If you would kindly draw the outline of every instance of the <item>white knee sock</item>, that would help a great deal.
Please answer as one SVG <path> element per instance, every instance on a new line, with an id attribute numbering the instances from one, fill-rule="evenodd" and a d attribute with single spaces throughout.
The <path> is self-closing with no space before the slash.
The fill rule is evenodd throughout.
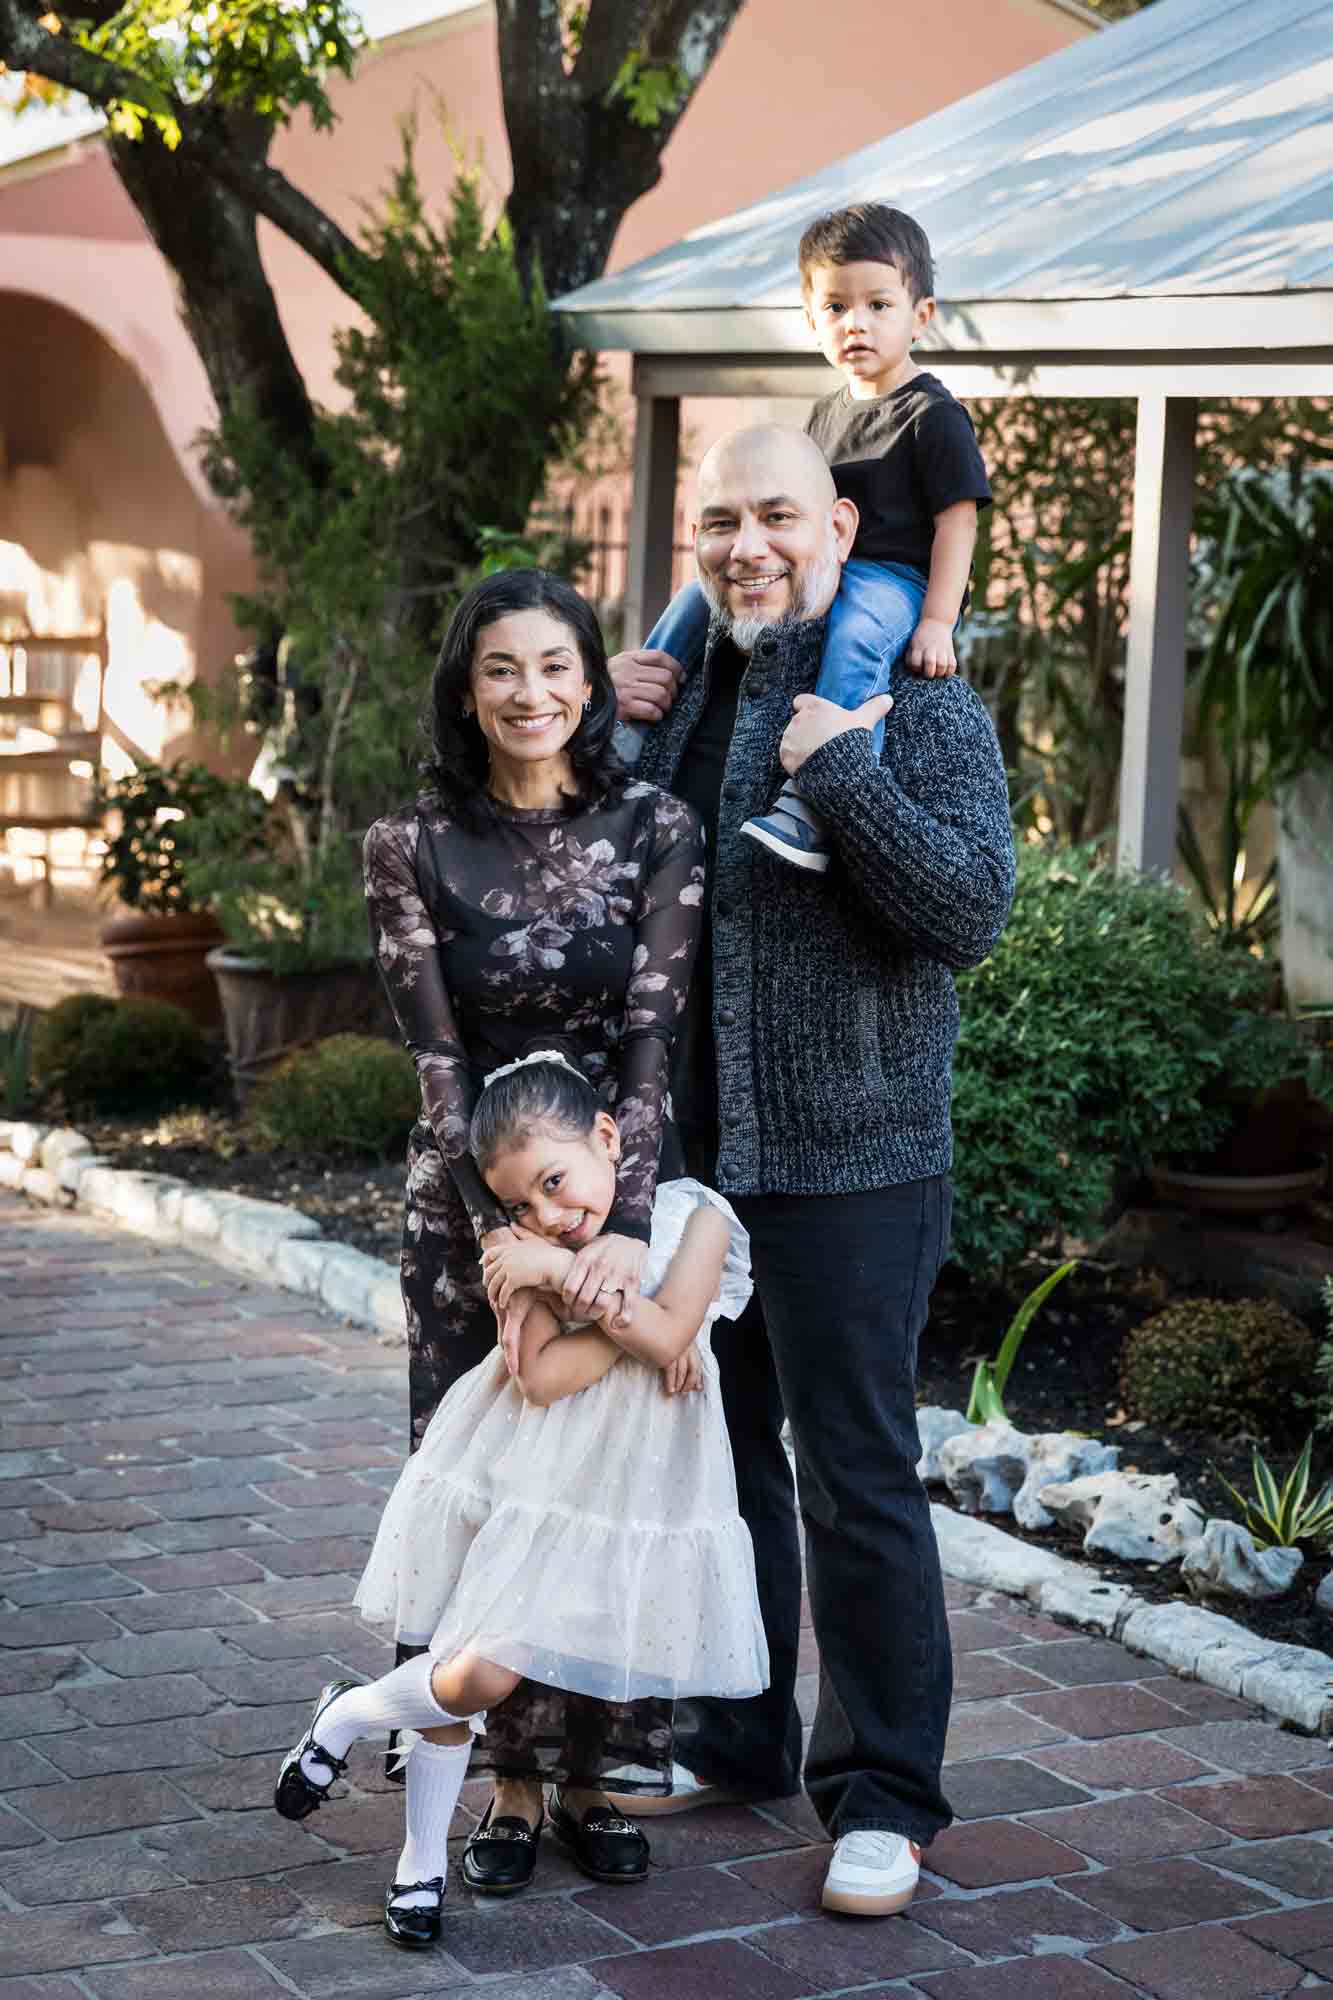
<path id="1" fill-rule="evenodd" d="M 445 1711 L 434 1698 L 429 1682 L 436 1662 L 424 1654 L 412 1658 L 375 1681 L 346 1691 L 328 1706 L 315 1727 L 318 1745 L 340 1761 L 355 1740 L 379 1729 L 428 1729 L 467 1720 Z M 301 1758 L 301 1767 L 312 1782 L 323 1785 L 329 1781 L 330 1767 L 311 1749 Z"/>
<path id="2" fill-rule="evenodd" d="M 461 1788 L 465 1780 L 472 1747 L 471 1741 L 454 1746 L 419 1740 L 412 1749 L 406 1768 L 406 1839 L 393 1876 L 396 1883 L 415 1883 L 448 1876 L 448 1837 Z M 395 1907 L 404 1908 L 432 1905 L 434 1898 L 431 1892 L 411 1892 L 393 1898 Z"/>

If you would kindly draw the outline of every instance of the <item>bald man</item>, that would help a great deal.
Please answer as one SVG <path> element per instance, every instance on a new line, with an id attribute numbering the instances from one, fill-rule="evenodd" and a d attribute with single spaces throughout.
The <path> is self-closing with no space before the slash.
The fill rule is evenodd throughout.
<path id="1" fill-rule="evenodd" d="M 708 924 L 673 1068 L 673 1099 L 687 1169 L 729 1196 L 750 1234 L 757 1295 L 741 1321 L 713 1330 L 743 1512 L 752 1533 L 772 1666 L 771 1688 L 755 1701 L 680 1703 L 676 1790 L 663 1809 L 791 1794 L 801 1783 L 801 1726 L 794 1700 L 801 1602 L 800 1547 L 781 1423 L 790 1417 L 820 1673 L 819 1703 L 804 1773 L 810 1798 L 836 1845 L 822 1896 L 826 1908 L 872 1917 L 905 1908 L 917 1885 L 921 1851 L 952 1817 L 939 1783 L 951 1693 L 951 1662 L 938 1557 L 917 1463 L 914 1393 L 917 1344 L 950 1231 L 950 1074 L 958 1015 L 952 975 L 986 957 L 1005 925 L 1015 873 L 1005 773 L 988 713 L 964 682 L 899 674 L 890 691 L 851 713 L 813 696 L 826 621 L 857 526 L 855 504 L 838 496 L 823 456 L 802 432 L 763 425 L 721 439 L 700 466 L 694 554 L 712 616 L 703 661 L 691 672 L 650 647 L 612 662 L 623 719 L 644 724 L 639 773 L 696 806 L 708 830 Z M 766 808 L 782 773 L 800 776 L 801 795 L 828 821 L 834 862 L 826 874 L 795 872 L 739 833 L 743 821 Z M 879 757 L 870 730 L 887 715 Z"/>

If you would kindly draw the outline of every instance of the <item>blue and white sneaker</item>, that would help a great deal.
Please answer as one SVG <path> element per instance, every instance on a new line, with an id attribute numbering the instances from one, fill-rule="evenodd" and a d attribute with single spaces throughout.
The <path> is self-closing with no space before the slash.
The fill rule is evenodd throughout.
<path id="1" fill-rule="evenodd" d="M 807 871 L 822 873 L 829 868 L 830 854 L 824 821 L 807 804 L 791 783 L 784 786 L 771 812 L 743 822 L 739 832 L 763 846 L 781 860 Z"/>

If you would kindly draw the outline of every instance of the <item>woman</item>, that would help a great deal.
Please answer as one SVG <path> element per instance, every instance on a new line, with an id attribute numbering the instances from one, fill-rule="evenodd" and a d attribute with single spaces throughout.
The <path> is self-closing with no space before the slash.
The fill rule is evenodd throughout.
<path id="1" fill-rule="evenodd" d="M 366 888 L 375 947 L 392 1006 L 421 1080 L 423 1114 L 410 1139 L 401 1273 L 408 1321 L 412 1446 L 414 1450 L 444 1392 L 492 1348 L 498 1330 L 481 1280 L 480 1252 L 508 1240 L 508 1221 L 467 1153 L 469 1120 L 485 1072 L 555 1038 L 603 1095 L 620 1134 L 616 1200 L 603 1232 L 577 1252 L 562 1291 L 575 1308 L 617 1292 L 633 1302 L 647 1256 L 671 1042 L 686 992 L 702 916 L 703 863 L 700 827 L 690 809 L 624 771 L 612 748 L 616 700 L 596 619 L 577 591 L 544 571 L 513 570 L 475 585 L 450 622 L 432 685 L 430 787 L 414 806 L 377 821 L 365 839 Z M 489 1718 L 477 1761 L 496 1773 L 496 1796 L 464 1855 L 464 1877 L 474 1889 L 503 1894 L 531 1880 L 542 1821 L 542 1780 L 557 1780 L 583 1831 L 582 1862 L 603 1879 L 641 1879 L 647 1843 L 607 1806 L 600 1779 L 614 1768 L 618 1789 L 670 1790 L 671 1711 L 665 1702 L 606 1703 L 525 1683 Z M 627 1765 L 645 1771 L 637 1788 L 619 1776 Z"/>

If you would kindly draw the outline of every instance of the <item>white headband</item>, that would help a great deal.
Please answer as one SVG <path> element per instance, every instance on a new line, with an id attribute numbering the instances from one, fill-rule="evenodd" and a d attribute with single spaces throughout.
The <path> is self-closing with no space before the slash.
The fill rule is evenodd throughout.
<path id="1" fill-rule="evenodd" d="M 563 1066 L 586 1082 L 583 1072 L 560 1050 L 535 1050 L 522 1057 L 495 1069 L 485 1075 L 483 1088 L 487 1088 L 500 1079 L 524 1067 L 540 1062 L 551 1062 Z"/>

